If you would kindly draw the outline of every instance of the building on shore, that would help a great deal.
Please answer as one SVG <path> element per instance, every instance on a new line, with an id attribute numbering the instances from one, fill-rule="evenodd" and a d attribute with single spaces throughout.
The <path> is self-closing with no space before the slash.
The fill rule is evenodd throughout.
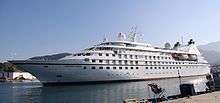
<path id="1" fill-rule="evenodd" d="M 21 77 L 27 80 L 37 80 L 36 77 L 35 77 L 29 73 L 27 72 L 0 72 L 0 78 L 6 78 L 11 80 L 15 79 L 19 77 Z"/>

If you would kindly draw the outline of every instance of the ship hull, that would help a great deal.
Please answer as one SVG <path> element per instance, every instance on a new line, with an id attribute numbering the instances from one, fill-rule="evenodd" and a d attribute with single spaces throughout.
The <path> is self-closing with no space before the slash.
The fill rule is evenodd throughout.
<path id="1" fill-rule="evenodd" d="M 198 67 L 193 69 L 187 68 L 182 67 L 181 69 L 174 69 L 170 66 L 168 66 L 172 68 L 168 68 L 162 69 L 163 65 L 154 66 L 144 65 L 107 65 L 85 64 L 73 64 L 53 63 L 21 63 L 11 62 L 16 65 L 17 65 L 19 69 L 26 71 L 32 74 L 33 75 L 45 85 L 49 85 L 68 84 L 77 84 L 98 83 L 119 82 L 137 81 L 146 80 L 158 79 L 173 78 L 182 77 L 197 76 L 210 74 L 210 70 L 209 67 L 205 66 L 198 66 L 202 68 L 198 68 Z M 151 69 L 149 68 L 152 67 L 161 67 L 161 69 Z M 107 69 L 108 66 L 111 69 Z M 146 67 L 149 67 L 147 70 Z M 103 68 L 98 68 L 101 67 Z"/>

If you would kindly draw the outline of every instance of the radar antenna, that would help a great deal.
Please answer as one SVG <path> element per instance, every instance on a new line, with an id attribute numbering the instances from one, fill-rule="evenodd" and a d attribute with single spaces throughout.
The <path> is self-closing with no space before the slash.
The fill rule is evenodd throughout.
<path id="1" fill-rule="evenodd" d="M 131 28 L 128 34 L 128 39 L 127 37 L 128 41 L 134 42 L 135 40 L 135 39 L 137 32 L 136 33 L 137 29 L 137 26 L 135 26 Z"/>
<path id="2" fill-rule="evenodd" d="M 104 34 L 103 38 L 103 42 L 107 42 L 107 38 L 105 34 Z"/>

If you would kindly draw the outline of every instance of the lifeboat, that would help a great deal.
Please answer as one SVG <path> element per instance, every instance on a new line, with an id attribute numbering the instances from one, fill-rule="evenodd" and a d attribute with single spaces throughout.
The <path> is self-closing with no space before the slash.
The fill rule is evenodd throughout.
<path id="1" fill-rule="evenodd" d="M 189 54 L 188 57 L 189 55 L 189 60 L 193 61 L 197 61 L 197 55 L 195 54 Z"/>

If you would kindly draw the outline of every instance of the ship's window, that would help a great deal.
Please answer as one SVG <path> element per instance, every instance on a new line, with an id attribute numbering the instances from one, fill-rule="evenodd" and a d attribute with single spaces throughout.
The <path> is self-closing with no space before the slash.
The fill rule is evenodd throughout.
<path id="1" fill-rule="evenodd" d="M 115 57 L 115 54 L 112 54 L 113 57 Z"/>
<path id="2" fill-rule="evenodd" d="M 135 55 L 135 58 L 138 59 L 138 57 L 139 56 Z"/>
<path id="3" fill-rule="evenodd" d="M 147 56 L 145 56 L 145 59 L 147 59 Z"/>
<path id="4" fill-rule="evenodd" d="M 130 58 L 133 59 L 133 57 L 134 56 L 130 55 Z"/>
<path id="5" fill-rule="evenodd" d="M 106 56 L 109 56 L 109 54 L 106 54 Z"/>
<path id="6" fill-rule="evenodd" d="M 99 60 L 99 63 L 102 63 L 103 61 L 104 60 Z"/>
<path id="7" fill-rule="evenodd" d="M 153 67 L 150 67 L 150 69 L 153 69 Z"/>
<path id="8" fill-rule="evenodd" d="M 91 69 L 95 69 L 95 67 L 91 67 Z"/>
<path id="9" fill-rule="evenodd" d="M 114 64 L 117 62 L 114 60 L 111 62 Z"/>
<path id="10" fill-rule="evenodd" d="M 152 56 L 149 56 L 149 59 L 152 59 Z"/>
<path id="11" fill-rule="evenodd" d="M 145 67 L 145 69 L 148 69 L 148 67 Z"/>
<path id="12" fill-rule="evenodd" d="M 122 64 L 122 62 L 123 61 L 119 60 L 119 64 Z"/>
<path id="13" fill-rule="evenodd" d="M 136 69 L 139 69 L 139 67 L 136 67 Z"/>
<path id="14" fill-rule="evenodd" d="M 103 69 L 103 67 L 99 67 L 99 69 Z"/>
<path id="15" fill-rule="evenodd" d="M 181 67 L 178 68 L 183 69 Z"/>
<path id="16" fill-rule="evenodd" d="M 130 61 L 130 64 L 133 64 L 133 61 Z"/>
<path id="17" fill-rule="evenodd" d="M 84 66 L 83 69 L 86 69 L 86 66 Z"/>
<path id="18" fill-rule="evenodd" d="M 164 58 L 167 59 L 167 57 Z"/>
<path id="19" fill-rule="evenodd" d="M 127 59 L 127 55 L 124 55 L 124 58 Z"/>
<path id="20" fill-rule="evenodd" d="M 138 61 L 135 61 L 135 64 L 138 65 Z"/>
<path id="21" fill-rule="evenodd" d="M 125 69 L 128 69 L 128 67 L 125 67 Z"/>
<path id="22" fill-rule="evenodd" d="M 154 59 L 156 59 L 156 56 L 153 56 Z"/>
<path id="23" fill-rule="evenodd" d="M 162 69 L 165 69 L 165 67 L 162 67 Z"/>
<path id="24" fill-rule="evenodd" d="M 118 57 L 121 58 L 122 57 L 121 54 L 118 54 Z"/>
<path id="25" fill-rule="evenodd" d="M 116 67 L 113 67 L 113 69 L 116 69 Z"/>
<path id="26" fill-rule="evenodd" d="M 148 64 L 147 60 L 146 62 L 145 60 L 145 64 Z"/>
<path id="27" fill-rule="evenodd" d="M 172 67 L 169 68 L 172 69 Z"/>
<path id="28" fill-rule="evenodd" d="M 161 59 L 164 59 L 164 57 L 161 57 Z"/>
<path id="29" fill-rule="evenodd" d="M 157 69 L 157 67 L 154 67 L 154 69 Z"/>
<path id="30" fill-rule="evenodd" d="M 99 60 L 99 63 L 102 63 L 103 61 L 104 60 Z"/>
<path id="31" fill-rule="evenodd" d="M 106 69 L 110 69 L 110 67 L 106 67 Z"/>
<path id="32" fill-rule="evenodd" d="M 106 63 L 109 64 L 109 60 L 106 60 Z"/>
<path id="33" fill-rule="evenodd" d="M 99 56 L 102 56 L 102 53 L 99 53 Z"/>
<path id="34" fill-rule="evenodd" d="M 133 67 L 130 68 L 133 69 Z"/>
<path id="35" fill-rule="evenodd" d="M 169 67 L 166 67 L 167 70 Z"/>
<path id="36" fill-rule="evenodd" d="M 160 58 L 158 55 L 157 57 L 158 61 Z"/>
<path id="37" fill-rule="evenodd" d="M 94 58 L 92 61 L 93 62 L 95 62 Z"/>
<path id="38" fill-rule="evenodd" d="M 89 62 L 89 58 L 85 58 L 84 60 L 85 62 Z"/>
<path id="39" fill-rule="evenodd" d="M 124 62 L 126 65 L 128 61 L 126 60 Z"/>
<path id="40" fill-rule="evenodd" d="M 86 53 L 86 56 L 90 56 L 91 54 L 90 53 Z"/>
<path id="41" fill-rule="evenodd" d="M 119 67 L 119 69 L 122 69 L 122 67 Z"/>
<path id="42" fill-rule="evenodd" d="M 161 69 L 161 67 L 158 67 L 158 69 Z"/>

